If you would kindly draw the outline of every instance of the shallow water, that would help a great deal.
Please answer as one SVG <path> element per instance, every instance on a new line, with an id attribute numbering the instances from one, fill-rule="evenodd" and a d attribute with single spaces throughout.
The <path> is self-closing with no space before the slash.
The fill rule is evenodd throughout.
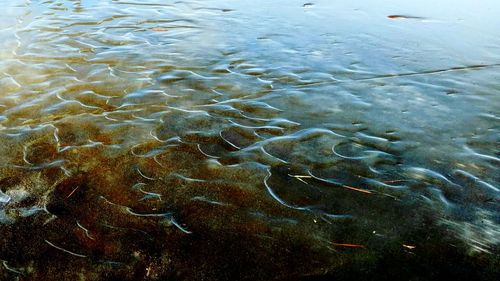
<path id="1" fill-rule="evenodd" d="M 500 265 L 499 165 L 500 161 L 500 5 L 495 1 L 413 1 L 403 4 L 396 0 L 369 4 L 364 1 L 158 1 L 42 1 L 0 0 L 5 14 L 0 21 L 0 280 L 326 280 L 376 279 L 433 280 L 449 277 L 466 280 L 498 280 Z"/>

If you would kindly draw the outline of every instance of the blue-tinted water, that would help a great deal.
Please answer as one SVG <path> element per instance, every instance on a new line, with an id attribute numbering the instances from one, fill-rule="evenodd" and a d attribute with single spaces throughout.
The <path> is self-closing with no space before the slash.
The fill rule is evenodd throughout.
<path id="1" fill-rule="evenodd" d="M 470 280 L 496 280 L 499 272 L 500 90 L 500 5 L 495 1 L 384 1 L 376 4 L 363 1 L 78 1 L 4 1 L 0 29 L 0 258 L 0 280 L 326 280 L 395 279 L 432 280 L 446 278 Z"/>

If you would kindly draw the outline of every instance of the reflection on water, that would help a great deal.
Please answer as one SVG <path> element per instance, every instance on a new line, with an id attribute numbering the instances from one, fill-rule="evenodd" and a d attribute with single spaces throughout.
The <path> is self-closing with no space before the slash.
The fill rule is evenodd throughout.
<path id="1" fill-rule="evenodd" d="M 0 237 L 0 280 L 316 280 L 381 279 L 389 278 L 495 280 L 499 273 L 500 218 L 499 213 L 500 28 L 500 7 L 496 1 L 413 1 L 405 4 L 395 1 L 373 4 L 359 1 L 167 1 L 1 0 L 5 15 L 0 20 Z"/>

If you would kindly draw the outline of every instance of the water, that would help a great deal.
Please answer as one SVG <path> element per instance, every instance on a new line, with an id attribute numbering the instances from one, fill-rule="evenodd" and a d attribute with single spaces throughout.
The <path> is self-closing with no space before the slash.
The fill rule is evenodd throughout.
<path id="1" fill-rule="evenodd" d="M 499 276 L 500 217 L 499 213 L 500 115 L 500 5 L 495 1 L 419 1 L 371 3 L 364 1 L 140 1 L 40 1 L 2 0 L 4 15 L 0 20 L 0 242 L 0 280 L 345 280 L 394 278 L 420 280 L 451 278 L 467 280 L 496 280 Z"/>

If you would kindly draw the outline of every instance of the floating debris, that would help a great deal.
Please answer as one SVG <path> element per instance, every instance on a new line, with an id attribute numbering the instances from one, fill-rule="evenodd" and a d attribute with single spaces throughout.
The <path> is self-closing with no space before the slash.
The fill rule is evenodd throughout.
<path id="1" fill-rule="evenodd" d="M 159 32 L 165 32 L 170 31 L 166 28 L 160 27 L 155 27 L 151 28 L 152 31 Z"/>
<path id="2" fill-rule="evenodd" d="M 339 247 L 356 248 L 366 248 L 366 246 L 358 244 L 342 243 L 331 243 L 335 246 Z"/>
<path id="3" fill-rule="evenodd" d="M 427 18 L 415 16 L 403 15 L 390 15 L 388 16 L 387 17 L 387 18 L 392 19 L 418 19 L 422 20 Z"/>
<path id="4" fill-rule="evenodd" d="M 345 185 L 342 185 L 342 187 L 347 188 L 347 189 L 363 193 L 368 194 L 373 194 L 373 192 L 369 191 L 369 190 L 357 188 Z"/>

